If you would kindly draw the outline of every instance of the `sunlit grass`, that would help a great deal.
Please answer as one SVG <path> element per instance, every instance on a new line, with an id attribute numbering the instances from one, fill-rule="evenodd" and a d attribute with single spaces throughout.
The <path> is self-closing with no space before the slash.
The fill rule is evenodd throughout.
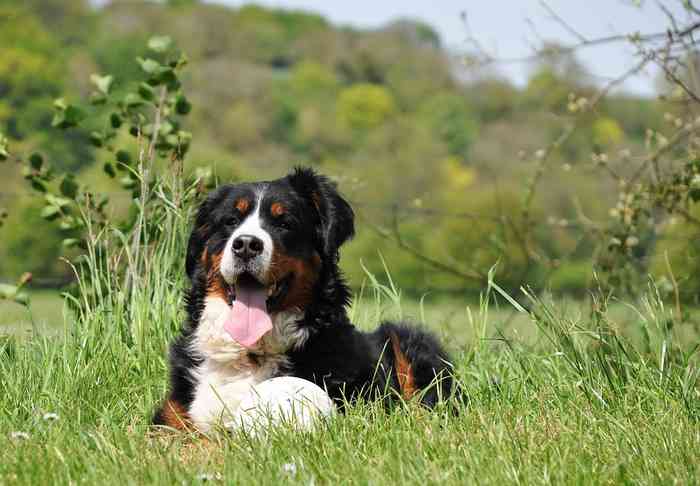
<path id="1" fill-rule="evenodd" d="M 655 324 L 673 317 L 651 300 L 640 304 L 636 322 L 629 321 L 625 326 L 649 325 L 649 350 L 624 342 L 625 353 L 620 352 L 610 334 L 600 333 L 607 314 L 601 314 L 596 321 L 580 307 L 572 311 L 534 301 L 532 315 L 519 314 L 514 321 L 505 303 L 498 311 L 491 300 L 469 307 L 452 303 L 399 301 L 384 289 L 367 285 L 362 300 L 353 304 L 352 314 L 362 328 L 370 328 L 380 318 L 424 316 L 451 349 L 461 387 L 470 399 L 455 415 L 448 406 L 429 413 L 410 403 L 389 412 L 375 405 L 359 404 L 310 435 L 280 429 L 263 438 L 217 435 L 208 439 L 150 431 L 147 424 L 154 405 L 163 396 L 165 385 L 165 347 L 177 325 L 156 325 L 146 333 L 149 346 L 130 344 L 108 326 L 123 326 L 124 316 L 94 316 L 63 337 L 35 337 L 19 342 L 5 341 L 0 350 L 0 374 L 3 390 L 0 401 L 0 484 L 191 484 L 209 480 L 235 484 L 351 484 L 590 483 L 611 482 L 688 484 L 697 481 L 700 442 L 698 385 L 691 342 L 675 342 L 682 329 L 660 329 Z M 179 289 L 163 286 L 164 299 L 173 299 Z M 499 327 L 509 332 L 499 339 Z M 534 339 L 517 340 L 520 334 Z"/>

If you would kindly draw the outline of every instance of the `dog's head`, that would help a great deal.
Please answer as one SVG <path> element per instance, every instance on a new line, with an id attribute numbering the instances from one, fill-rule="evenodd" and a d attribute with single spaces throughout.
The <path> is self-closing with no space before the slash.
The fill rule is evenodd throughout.
<path id="1" fill-rule="evenodd" d="M 271 316 L 286 311 L 302 312 L 312 303 L 317 284 L 324 268 L 337 265 L 340 246 L 354 235 L 354 217 L 352 209 L 329 180 L 310 169 L 299 168 L 284 178 L 272 181 L 222 186 L 209 195 L 199 208 L 187 251 L 186 270 L 190 279 L 205 278 L 206 296 L 223 298 L 232 306 L 231 322 L 227 324 L 227 330 L 242 346 L 251 347 L 271 328 Z"/>

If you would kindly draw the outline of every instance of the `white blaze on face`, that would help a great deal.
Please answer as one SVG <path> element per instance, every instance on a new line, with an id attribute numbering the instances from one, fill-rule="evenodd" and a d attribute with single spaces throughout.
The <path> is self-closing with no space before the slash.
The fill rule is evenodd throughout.
<path id="1" fill-rule="evenodd" d="M 262 220 L 260 215 L 263 193 L 261 192 L 258 196 L 255 203 L 255 207 L 232 234 L 226 244 L 221 262 L 220 271 L 225 280 L 231 285 L 239 273 L 236 268 L 236 264 L 233 252 L 233 241 L 238 237 L 244 235 L 248 235 L 259 238 L 263 243 L 263 250 L 261 254 L 248 263 L 247 268 L 252 273 L 259 278 L 263 278 L 267 275 L 271 262 L 273 250 L 273 241 L 270 235 L 262 226 Z"/>

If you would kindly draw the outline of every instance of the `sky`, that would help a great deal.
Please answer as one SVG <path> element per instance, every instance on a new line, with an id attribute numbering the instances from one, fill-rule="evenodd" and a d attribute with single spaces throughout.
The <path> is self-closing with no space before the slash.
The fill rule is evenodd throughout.
<path id="1" fill-rule="evenodd" d="M 253 2 L 242 0 L 215 0 L 216 2 L 236 6 L 251 3 L 282 8 L 301 9 L 320 13 L 334 23 L 362 28 L 375 28 L 398 18 L 412 18 L 421 20 L 433 26 L 440 34 L 444 45 L 457 52 L 466 52 L 468 31 L 494 56 L 505 58 L 521 57 L 532 53 L 532 45 L 538 43 L 538 39 L 555 40 L 566 43 L 576 42 L 576 38 L 552 18 L 539 0 L 281 0 L 260 0 Z M 642 33 L 664 32 L 669 22 L 654 0 L 549 0 L 548 5 L 587 39 L 638 31 Z M 632 47 L 620 44 L 586 49 L 578 52 L 578 57 L 599 82 L 619 76 L 635 64 Z M 628 80 L 621 88 L 627 91 L 647 95 L 653 94 L 658 72 L 652 68 Z M 533 66 L 520 63 L 498 66 L 500 72 L 521 86 Z M 680 0 L 662 0 L 682 21 L 685 17 Z M 467 14 L 469 31 L 465 26 L 461 15 L 462 11 Z"/>

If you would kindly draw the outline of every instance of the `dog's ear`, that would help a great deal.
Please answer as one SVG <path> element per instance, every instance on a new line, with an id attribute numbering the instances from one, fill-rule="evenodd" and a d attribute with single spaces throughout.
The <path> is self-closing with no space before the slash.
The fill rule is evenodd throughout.
<path id="1" fill-rule="evenodd" d="M 192 231 L 188 243 L 186 258 L 186 273 L 188 278 L 192 279 L 197 263 L 201 258 L 207 243 L 213 233 L 214 229 L 210 220 L 212 212 L 226 194 L 229 189 L 227 186 L 223 186 L 210 193 L 200 205 L 196 214 Z"/>
<path id="2" fill-rule="evenodd" d="M 339 249 L 341 245 L 354 236 L 354 213 L 348 202 L 340 195 L 335 184 L 326 177 L 315 173 L 314 169 L 298 167 L 288 177 L 290 184 L 298 194 L 307 199 L 316 210 L 320 220 L 319 236 L 325 256 L 330 257 L 337 261 L 339 256 Z"/>

